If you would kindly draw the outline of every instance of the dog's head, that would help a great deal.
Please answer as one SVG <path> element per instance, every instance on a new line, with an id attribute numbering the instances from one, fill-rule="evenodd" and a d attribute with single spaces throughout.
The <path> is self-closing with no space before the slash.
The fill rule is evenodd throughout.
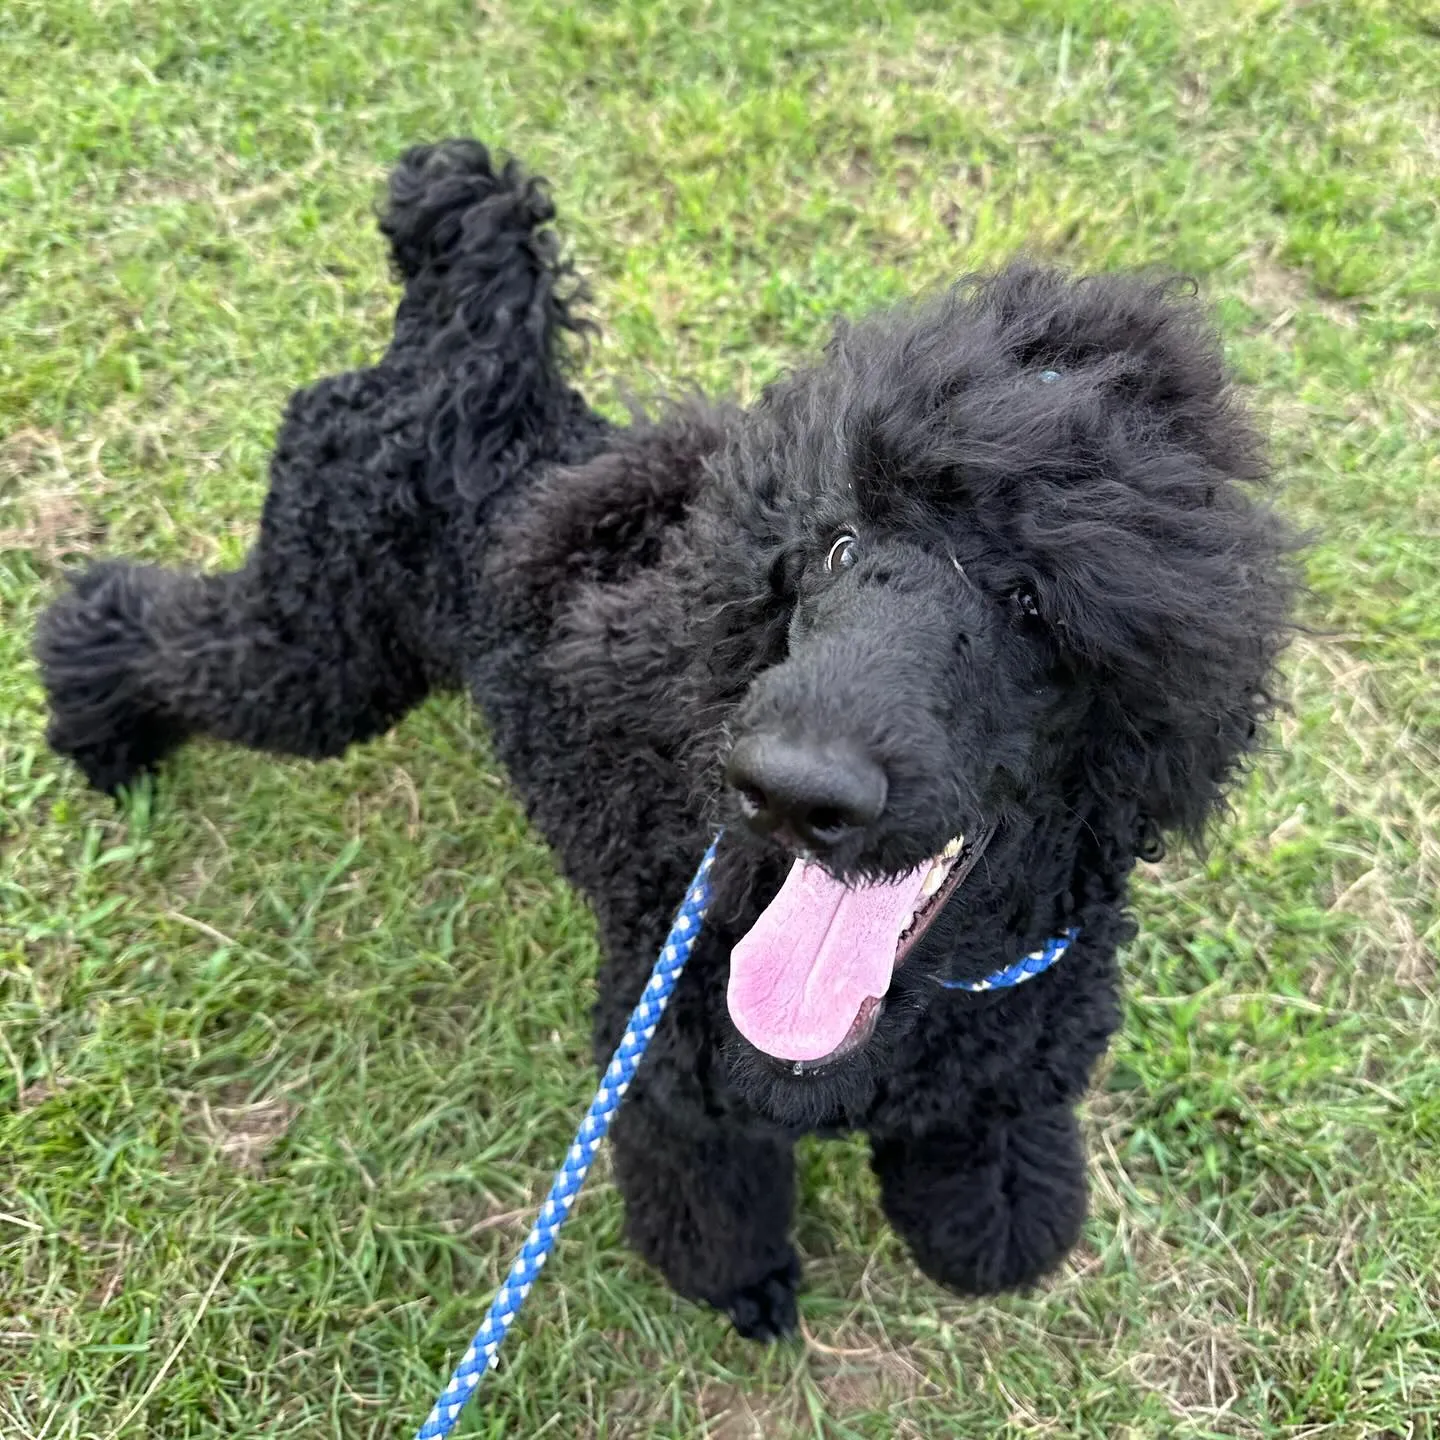
<path id="1" fill-rule="evenodd" d="M 723 803 L 727 821 L 791 867 L 788 879 L 732 956 L 730 1016 L 753 1049 L 802 1079 L 887 1054 L 954 965 L 955 915 L 964 909 L 965 879 L 986 843 L 1063 813 L 1125 833 L 1126 865 L 1163 831 L 1200 831 L 1263 718 L 1292 590 L 1287 529 L 1248 491 L 1265 473 L 1260 442 L 1228 387 L 1215 335 L 1201 313 L 1174 285 L 1130 278 L 1074 279 L 1021 266 L 962 286 L 940 302 L 841 331 L 819 366 L 773 385 L 717 466 L 716 505 L 705 520 L 712 622 L 704 662 L 725 737 Z M 902 975 L 907 1004 L 885 1006 L 894 980 Z"/>

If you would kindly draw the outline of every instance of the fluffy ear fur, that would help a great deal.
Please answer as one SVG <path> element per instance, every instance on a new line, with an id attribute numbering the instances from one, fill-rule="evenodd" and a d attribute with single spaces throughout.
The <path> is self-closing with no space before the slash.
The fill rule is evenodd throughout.
<path id="1" fill-rule="evenodd" d="M 1176 831 L 1198 839 L 1270 710 L 1275 666 L 1288 637 L 1297 580 L 1291 558 L 1299 541 L 1256 487 L 1268 477 L 1263 442 L 1229 381 L 1214 328 L 1202 308 L 1174 283 L 1111 276 L 1068 285 L 1058 277 L 1019 269 L 978 288 L 975 298 L 1029 331 L 1026 359 L 1052 367 L 1059 377 L 1042 388 L 1061 408 L 1054 421 L 1069 431 L 1071 467 L 1048 485 L 1026 519 L 1038 566 L 1032 580 L 1041 614 L 1093 684 L 1084 766 L 1091 793 L 1117 801 L 1135 799 L 1141 819 L 1136 851 L 1156 852 L 1158 832 Z"/>
<path id="2" fill-rule="evenodd" d="M 680 678 L 688 663 L 691 616 L 686 604 L 687 580 L 701 573 L 706 563 L 689 550 L 686 525 L 693 499 L 706 483 L 709 462 L 723 448 L 740 412 L 730 407 L 693 400 L 671 404 L 654 420 L 637 413 L 630 428 L 613 433 L 609 449 L 582 465 L 549 469 L 534 478 L 526 503 L 498 533 L 486 566 L 499 620 L 509 629 L 529 631 L 542 647 L 546 674 L 576 707 L 593 733 L 615 730 L 670 754 L 686 744 L 695 713 L 684 703 Z"/>

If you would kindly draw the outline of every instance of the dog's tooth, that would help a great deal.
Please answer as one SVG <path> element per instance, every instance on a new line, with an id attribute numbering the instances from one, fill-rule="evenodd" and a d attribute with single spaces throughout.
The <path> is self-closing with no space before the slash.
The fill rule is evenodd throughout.
<path id="1" fill-rule="evenodd" d="M 948 878 L 963 849 L 964 840 L 962 835 L 951 840 L 931 862 L 921 888 L 919 900 L 911 916 L 911 927 L 918 920 L 930 901 L 936 896 Z"/>

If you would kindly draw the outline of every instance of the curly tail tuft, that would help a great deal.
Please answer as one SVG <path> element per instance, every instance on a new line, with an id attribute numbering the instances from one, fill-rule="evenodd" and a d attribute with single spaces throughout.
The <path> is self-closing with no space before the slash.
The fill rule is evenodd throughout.
<path id="1" fill-rule="evenodd" d="M 430 426 L 430 446 L 438 474 L 451 476 L 458 491 L 472 502 L 494 492 L 506 476 L 525 466 L 556 431 L 571 422 L 582 402 L 567 382 L 572 337 L 582 337 L 595 327 L 576 313 L 588 294 L 570 264 L 562 259 L 551 222 L 556 212 L 544 181 L 528 175 L 513 158 L 497 168 L 487 148 L 474 140 L 451 140 L 409 149 L 390 177 L 388 203 L 380 223 L 406 291 L 397 322 L 397 341 L 424 343 L 428 369 L 440 379 Z"/>

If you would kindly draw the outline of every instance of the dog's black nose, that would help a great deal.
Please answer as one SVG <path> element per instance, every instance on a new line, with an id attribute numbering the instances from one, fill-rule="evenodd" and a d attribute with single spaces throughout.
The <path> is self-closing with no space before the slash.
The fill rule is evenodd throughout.
<path id="1" fill-rule="evenodd" d="M 761 733 L 744 736 L 732 749 L 727 768 L 727 780 L 739 794 L 748 824 L 758 832 L 777 835 L 807 849 L 824 850 L 877 819 L 883 811 L 888 789 L 885 771 L 854 744 L 842 741 L 796 741 L 774 734 Z"/>

